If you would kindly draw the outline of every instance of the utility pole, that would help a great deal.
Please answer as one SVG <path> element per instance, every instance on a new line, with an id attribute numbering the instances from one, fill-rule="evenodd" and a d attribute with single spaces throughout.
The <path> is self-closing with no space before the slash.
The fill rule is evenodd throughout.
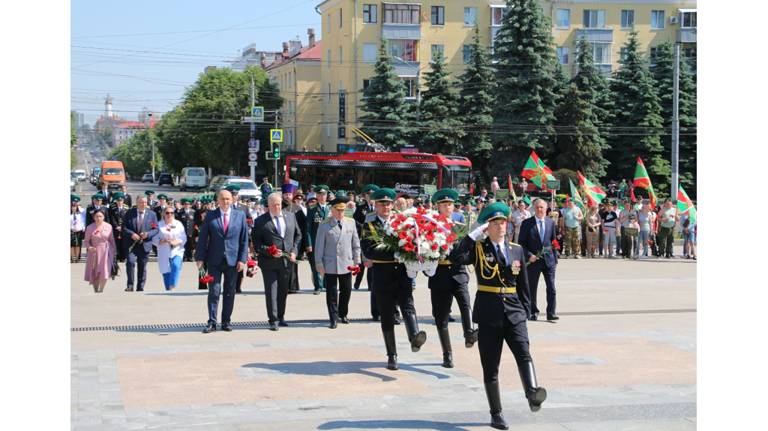
<path id="1" fill-rule="evenodd" d="M 278 182 L 278 163 L 280 158 L 276 157 L 275 159 L 274 157 L 275 180 L 274 186 L 277 188 L 279 184 L 280 186 L 283 184 Z M 275 120 L 274 127 L 276 130 L 279 126 L 279 109 L 275 109 Z M 274 145 L 276 144 L 271 144 Z"/>
<path id="2" fill-rule="evenodd" d="M 672 133 L 672 161 L 671 200 L 677 200 L 679 181 L 679 85 L 680 63 L 680 42 L 676 42 L 674 50 L 673 79 L 673 104 Z"/>
<path id="3" fill-rule="evenodd" d="M 155 181 L 155 148 L 150 131 L 151 127 L 151 121 L 152 113 L 148 112 L 145 118 L 147 131 L 147 137 L 150 143 L 151 149 L 151 171 L 153 182 Z"/>
<path id="4" fill-rule="evenodd" d="M 251 76 L 251 89 L 250 100 L 251 104 L 250 115 L 253 115 L 253 109 L 255 105 L 255 87 L 254 83 L 253 76 Z M 255 133 L 256 127 L 255 122 L 250 122 L 250 138 L 251 140 L 255 139 Z M 255 164 L 250 164 L 250 176 L 251 180 L 255 182 L 255 171 L 256 167 Z"/>

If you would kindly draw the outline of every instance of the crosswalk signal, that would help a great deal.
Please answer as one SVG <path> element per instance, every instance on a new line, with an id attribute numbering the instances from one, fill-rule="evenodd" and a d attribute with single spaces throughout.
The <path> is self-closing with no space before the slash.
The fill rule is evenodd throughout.
<path id="1" fill-rule="evenodd" d="M 275 145 L 277 144 L 273 145 L 272 154 L 273 158 L 275 159 L 279 159 L 280 157 L 280 149 L 279 145 Z"/>

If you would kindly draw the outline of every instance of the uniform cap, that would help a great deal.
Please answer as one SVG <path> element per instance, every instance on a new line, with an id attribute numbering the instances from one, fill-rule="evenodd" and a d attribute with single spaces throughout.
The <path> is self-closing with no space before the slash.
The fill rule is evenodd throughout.
<path id="1" fill-rule="evenodd" d="M 397 194 L 394 189 L 388 188 L 381 188 L 375 191 L 374 191 L 371 198 L 375 201 L 392 201 L 396 198 Z"/>
<path id="2" fill-rule="evenodd" d="M 345 209 L 349 200 L 349 198 L 345 196 L 338 196 L 330 202 L 330 205 L 335 209 Z"/>
<path id="3" fill-rule="evenodd" d="M 509 207 L 502 202 L 496 202 L 489 205 L 483 209 L 478 219 L 478 223 L 482 224 L 496 219 L 506 219 L 509 217 L 510 213 Z"/>
<path id="4" fill-rule="evenodd" d="M 160 199 L 168 200 L 168 196 L 166 195 L 167 194 L 161 193 L 157 195 L 157 198 Z"/>
<path id="5" fill-rule="evenodd" d="M 314 192 L 317 193 L 328 193 L 330 189 L 329 188 L 328 186 L 324 184 L 321 184 L 314 187 Z"/>
<path id="6" fill-rule="evenodd" d="M 455 202 L 459 199 L 459 195 L 457 191 L 453 189 L 447 188 L 439 190 L 433 194 L 430 201 L 434 204 L 445 202 Z"/>
<path id="7" fill-rule="evenodd" d="M 123 199 L 125 198 L 125 194 L 123 192 L 119 191 L 114 193 L 113 193 L 112 197 L 114 198 L 112 199 Z"/>
<path id="8" fill-rule="evenodd" d="M 224 189 L 230 192 L 231 193 L 238 193 L 240 189 L 240 186 L 236 184 L 228 184 Z"/>
<path id="9" fill-rule="evenodd" d="M 104 195 L 100 192 L 93 194 L 91 197 L 92 200 L 99 199 L 103 200 L 104 199 Z"/>
<path id="10" fill-rule="evenodd" d="M 155 192 L 152 190 L 145 190 L 145 192 L 144 192 L 146 196 L 154 195 Z"/>
<path id="11" fill-rule="evenodd" d="M 373 192 L 379 189 L 379 188 L 377 185 L 373 184 L 368 184 L 364 186 L 361 191 L 361 194 L 364 194 L 369 192 Z"/>
<path id="12" fill-rule="evenodd" d="M 80 202 L 81 199 L 80 196 L 72 194 L 71 195 L 71 202 Z"/>

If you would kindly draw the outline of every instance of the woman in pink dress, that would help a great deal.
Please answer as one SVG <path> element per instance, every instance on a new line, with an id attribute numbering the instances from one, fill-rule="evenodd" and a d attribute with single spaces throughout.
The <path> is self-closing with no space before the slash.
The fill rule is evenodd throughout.
<path id="1" fill-rule="evenodd" d="M 110 276 L 113 260 L 116 253 L 116 247 L 110 224 L 104 222 L 105 216 L 103 210 L 98 210 L 93 215 L 94 222 L 86 227 L 85 236 L 83 243 L 87 249 L 87 255 L 85 275 L 85 280 L 89 282 L 94 288 L 94 292 L 99 293 L 103 292 L 107 279 Z"/>

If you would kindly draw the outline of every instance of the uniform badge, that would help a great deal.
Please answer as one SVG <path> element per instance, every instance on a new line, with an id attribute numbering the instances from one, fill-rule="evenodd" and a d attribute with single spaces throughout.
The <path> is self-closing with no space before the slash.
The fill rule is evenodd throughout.
<path id="1" fill-rule="evenodd" d="M 514 260 L 512 263 L 512 271 L 513 275 L 518 275 L 520 272 L 521 268 L 521 264 L 520 260 Z"/>
<path id="2" fill-rule="evenodd" d="M 495 257 L 491 254 L 486 253 L 485 257 L 487 262 L 492 263 L 496 262 L 495 261 Z"/>

